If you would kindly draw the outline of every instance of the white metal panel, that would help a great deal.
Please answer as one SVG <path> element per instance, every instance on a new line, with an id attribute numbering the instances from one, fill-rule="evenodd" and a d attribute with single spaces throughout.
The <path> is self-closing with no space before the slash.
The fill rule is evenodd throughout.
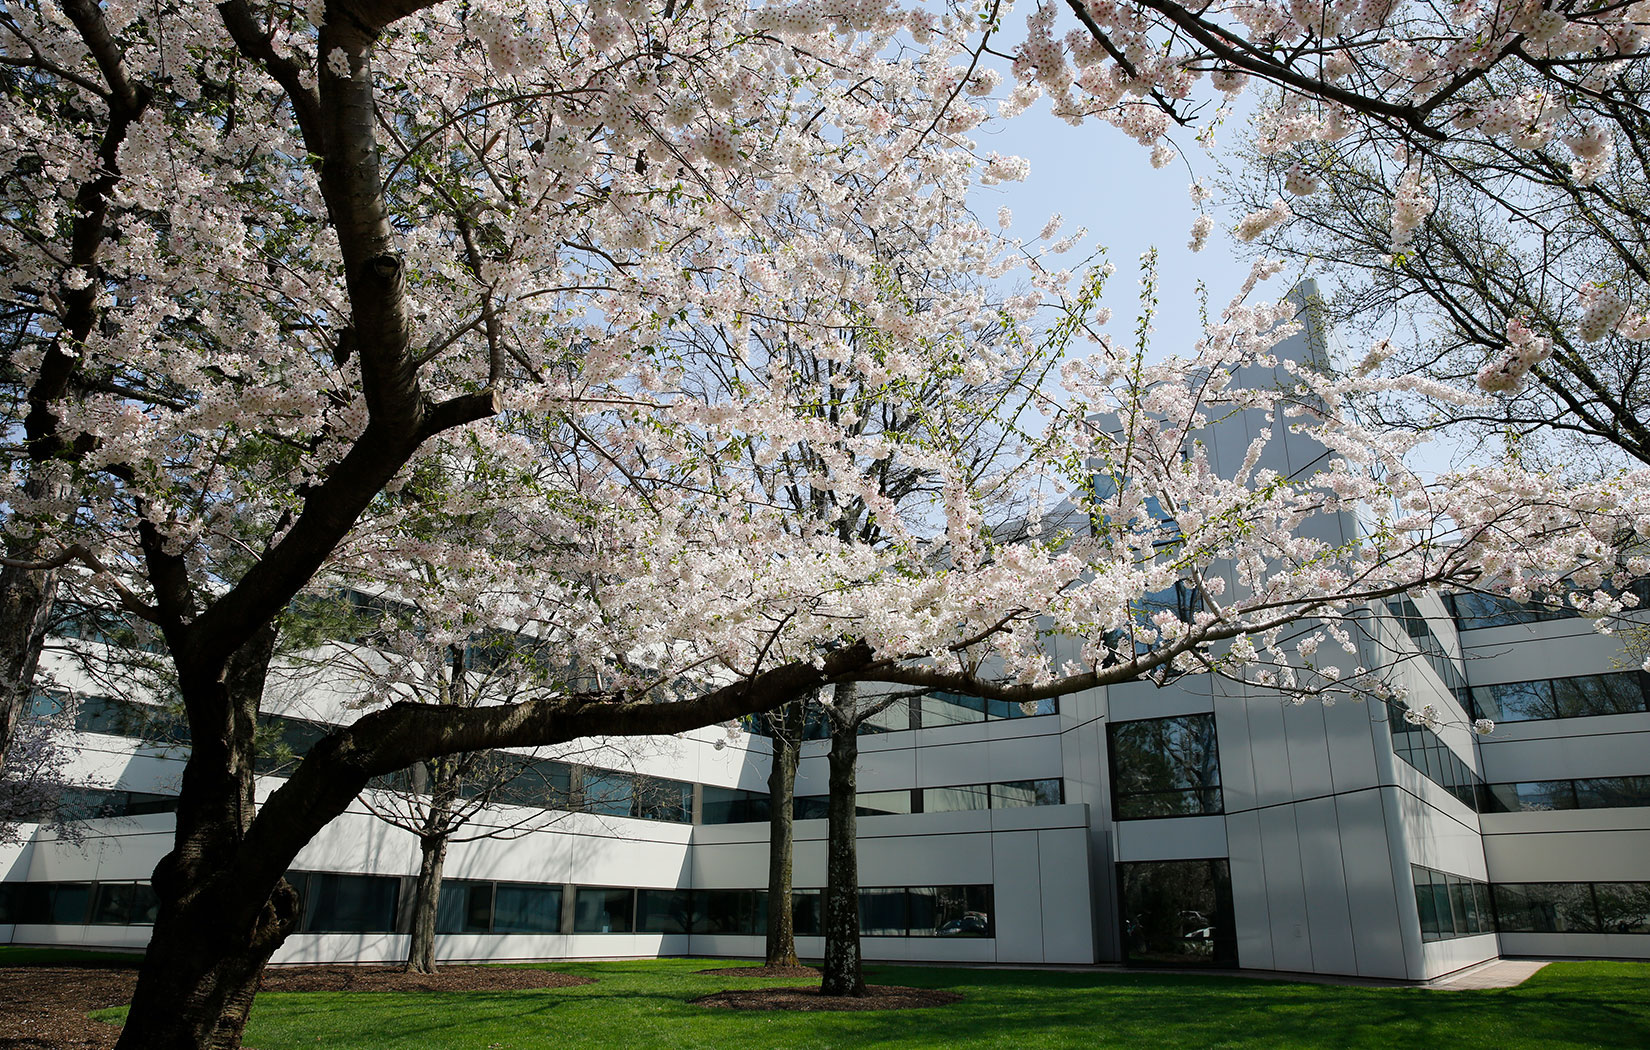
<path id="1" fill-rule="evenodd" d="M 1188 675 L 1161 687 L 1145 682 L 1127 682 L 1108 687 L 1107 705 L 1110 722 L 1117 722 L 1210 712 L 1213 708 L 1212 689 L 1208 675 Z"/>
<path id="2" fill-rule="evenodd" d="M 1343 793 L 1371 788 L 1379 783 L 1378 765 L 1376 760 L 1377 740 L 1381 740 L 1381 746 L 1391 746 L 1386 742 L 1389 732 L 1384 722 L 1373 722 L 1377 709 L 1369 704 L 1343 701 L 1322 710 L 1334 791 Z"/>
<path id="3" fill-rule="evenodd" d="M 1357 959 L 1357 974 L 1372 977 L 1403 978 L 1406 974 L 1403 941 L 1399 931 L 1400 918 L 1380 791 L 1368 790 L 1335 798 L 1343 874 Z"/>
<path id="4" fill-rule="evenodd" d="M 1487 836 L 1484 840 L 1484 853 L 1493 882 L 1576 881 L 1643 881 L 1650 877 L 1650 831 L 1634 830 Z"/>
<path id="5" fill-rule="evenodd" d="M 1256 805 L 1256 783 L 1250 748 L 1249 701 L 1244 696 L 1217 696 L 1213 709 L 1219 758 L 1222 798 L 1227 812 L 1253 809 Z"/>
<path id="6" fill-rule="evenodd" d="M 753 888 L 766 884 L 768 845 L 764 843 L 725 844 L 713 847 L 697 846 L 690 851 L 691 885 L 696 888 Z M 824 867 L 824 849 L 821 843 L 797 841 L 793 862 L 796 885 L 823 885 Z"/>
<path id="7" fill-rule="evenodd" d="M 1295 796 L 1291 777 L 1290 758 L 1281 701 L 1274 696 L 1261 695 L 1250 698 L 1246 704 L 1248 736 L 1248 760 L 1252 767 L 1255 787 L 1253 806 L 1264 807 L 1292 801 Z"/>
<path id="8" fill-rule="evenodd" d="M 1039 867 L 1041 882 L 1043 962 L 1086 964 L 1094 961 L 1094 924 L 1089 908 L 1089 872 L 1086 834 L 1078 829 L 1042 831 L 1038 833 Z"/>
<path id="9" fill-rule="evenodd" d="M 1267 885 L 1258 812 L 1228 813 L 1225 819 L 1239 964 L 1246 968 L 1269 969 L 1274 967 L 1272 922 L 1267 895 Z"/>
<path id="10" fill-rule="evenodd" d="M 933 835 L 866 840 L 862 838 L 858 844 L 859 879 L 861 886 L 897 886 L 963 884 L 983 884 L 992 882 L 990 837 L 988 832 L 973 834 Z"/>
<path id="11" fill-rule="evenodd" d="M 1424 966 L 1423 979 L 1430 980 L 1499 956 L 1496 934 L 1485 934 L 1474 936 L 1460 937 L 1426 943 L 1423 948 Z"/>
<path id="12" fill-rule="evenodd" d="M 1502 724 L 1480 743 L 1485 779 L 1491 782 L 1510 782 L 1650 774 L 1650 714 L 1645 714 Z"/>
<path id="13" fill-rule="evenodd" d="M 1286 703 L 1281 706 L 1288 759 L 1288 773 L 1290 797 L 1296 799 L 1319 798 L 1334 792 L 1323 706 L 1318 702 L 1309 702 L 1299 705 Z M 1254 703 L 1265 703 L 1260 698 Z"/>
<path id="14" fill-rule="evenodd" d="M 1641 934 L 1614 935 L 1610 934 L 1561 934 L 1503 933 L 1499 936 L 1502 955 L 1509 956 L 1559 957 L 1590 959 L 1650 959 L 1650 939 Z"/>
<path id="15" fill-rule="evenodd" d="M 1314 967 L 1298 834 L 1293 806 L 1281 806 L 1262 810 L 1258 812 L 1267 904 L 1272 929 L 1273 951 L 1273 966 L 1278 969 L 1310 972 Z"/>
<path id="16" fill-rule="evenodd" d="M 1117 823 L 1118 860 L 1122 862 L 1158 860 L 1195 859 L 1225 856 L 1227 852 L 1227 826 L 1225 818 L 1218 816 L 1186 817 L 1121 821 Z"/>
<path id="17" fill-rule="evenodd" d="M 1358 960 L 1343 865 L 1342 838 L 1335 798 L 1322 798 L 1301 802 L 1294 807 L 1299 839 L 1302 875 L 1308 891 L 1306 898 L 1312 959 L 1316 973 L 1354 974 L 1358 973 Z"/>
<path id="18" fill-rule="evenodd" d="M 966 781 L 991 783 L 1056 777 L 1060 775 L 1060 742 L 1058 734 L 1049 733 L 1033 736 L 1016 736 L 989 740 L 987 747 L 987 762 L 984 780 Z M 1058 725 L 1053 719 L 1044 719 L 1051 730 Z"/>
<path id="19" fill-rule="evenodd" d="M 1038 832 L 1016 832 L 992 836 L 995 925 L 998 961 L 1040 963 L 1044 961 L 1042 938 L 1043 928 L 1041 878 L 1039 861 Z"/>

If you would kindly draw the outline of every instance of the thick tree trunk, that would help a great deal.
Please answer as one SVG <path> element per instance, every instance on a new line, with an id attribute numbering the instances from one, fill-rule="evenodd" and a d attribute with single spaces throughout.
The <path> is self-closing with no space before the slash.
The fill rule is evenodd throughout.
<path id="1" fill-rule="evenodd" d="M 831 718 L 832 742 L 829 758 L 828 863 L 824 922 L 825 950 L 821 994 L 860 997 L 867 995 L 861 960 L 857 865 L 856 797 L 857 793 L 857 722 Z M 844 686 L 838 685 L 837 706 L 848 713 L 854 711 L 853 701 L 843 702 Z"/>
<path id="2" fill-rule="evenodd" d="M 450 806 L 443 797 L 432 801 L 421 842 L 421 861 L 415 885 L 411 913 L 409 950 L 405 965 L 406 971 L 426 974 L 436 974 L 435 939 L 439 900 L 441 891 L 445 858 L 451 834 L 449 826 Z"/>
<path id="3" fill-rule="evenodd" d="M 765 964 L 769 966 L 797 966 L 793 907 L 794 815 L 795 782 L 806 715 L 806 701 L 794 701 L 766 716 L 771 729 L 772 761 L 768 781 L 770 817 L 769 873 Z"/>
<path id="4" fill-rule="evenodd" d="M 370 779 L 424 758 L 499 747 L 546 746 L 588 736 L 667 734 L 757 713 L 819 688 L 822 682 L 868 663 L 873 653 L 863 642 L 829 655 L 823 668 L 801 661 L 713 691 L 696 700 L 669 704 L 579 702 L 565 705 L 542 701 L 459 710 L 440 705 L 394 704 L 322 739 L 252 821 L 253 718 L 274 633 L 269 627 L 261 664 L 237 652 L 227 675 L 180 675 L 180 688 L 190 715 L 195 744 L 180 791 L 176 848 L 156 867 L 154 883 L 161 908 L 118 1050 L 236 1050 L 263 965 L 297 924 L 299 900 L 281 876 L 301 848 L 360 793 Z"/>
<path id="5" fill-rule="evenodd" d="M 57 586 L 58 570 L 30 570 L 7 566 L 0 569 L 0 760 L 7 753 L 32 691 Z M 33 551 L 15 548 L 8 552 L 14 557 L 27 558 Z"/>
<path id="6" fill-rule="evenodd" d="M 237 652 L 219 677 L 180 674 L 180 690 L 191 719 L 192 747 L 181 785 L 174 850 L 157 865 L 153 880 L 160 907 L 118 1050 L 233 1050 L 238 1047 L 263 966 L 296 925 L 299 912 L 298 896 L 280 876 L 284 861 L 261 866 L 272 871 L 264 888 L 249 883 L 243 837 L 252 820 L 256 714 L 276 634 L 269 625 Z"/>

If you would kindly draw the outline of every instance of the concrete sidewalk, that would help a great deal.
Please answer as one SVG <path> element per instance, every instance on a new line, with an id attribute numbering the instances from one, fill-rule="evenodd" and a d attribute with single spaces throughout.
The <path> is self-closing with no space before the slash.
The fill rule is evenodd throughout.
<path id="1" fill-rule="evenodd" d="M 1467 990 L 1505 988 L 1518 986 L 1548 964 L 1548 960 L 1521 960 L 1497 959 L 1445 976 L 1429 983 L 1427 987 L 1443 990 Z"/>
<path id="2" fill-rule="evenodd" d="M 936 963 L 907 964 L 888 960 L 868 960 L 869 965 L 918 965 L 982 969 L 1156 975 L 1214 976 L 1360 987 L 1409 988 L 1458 991 L 1516 987 L 1548 964 L 1551 960 L 1495 959 L 1474 965 L 1427 982 L 1382 978 L 1368 978 L 1349 975 L 1317 974 L 1283 971 L 1215 969 L 1209 968 L 1133 967 L 1117 964 L 1078 964 Z"/>

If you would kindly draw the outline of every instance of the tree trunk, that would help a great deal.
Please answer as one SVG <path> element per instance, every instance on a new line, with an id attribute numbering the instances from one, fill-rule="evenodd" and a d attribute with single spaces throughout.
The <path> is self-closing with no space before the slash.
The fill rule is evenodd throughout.
<path id="1" fill-rule="evenodd" d="M 118 1050 L 233 1050 L 239 1046 L 263 965 L 296 926 L 301 902 L 280 874 L 284 860 L 247 858 L 242 839 L 253 818 L 254 734 L 258 705 L 275 639 L 275 628 L 269 625 L 230 658 L 221 676 L 180 674 L 179 686 L 192 723 L 192 750 L 182 778 L 174 849 L 156 866 L 153 882 L 160 906 Z M 264 891 L 249 883 L 247 871 L 276 866 Z"/>
<path id="2" fill-rule="evenodd" d="M 452 831 L 448 824 L 452 807 L 444 794 L 432 799 L 425 823 L 425 834 L 421 836 L 421 859 L 412 902 L 409 948 L 405 966 L 405 971 L 426 974 L 436 974 L 435 936 L 445 857 Z"/>
<path id="3" fill-rule="evenodd" d="M 859 896 L 857 874 L 856 810 L 857 780 L 857 720 L 831 718 L 832 743 L 829 758 L 828 862 L 824 923 L 825 949 L 821 995 L 864 997 L 868 994 L 864 980 L 860 948 Z M 836 703 L 840 711 L 853 713 L 853 700 L 844 701 L 844 693 L 855 688 L 838 684 Z"/>
<path id="4" fill-rule="evenodd" d="M 8 751 L 33 689 L 58 582 L 59 570 L 35 570 L 6 566 L 0 568 L 0 763 Z M 7 555 L 21 559 L 32 557 L 37 546 L 32 543 L 8 544 Z"/>
<path id="5" fill-rule="evenodd" d="M 765 716 L 771 729 L 772 761 L 768 781 L 770 816 L 770 841 L 765 965 L 791 967 L 798 965 L 795 944 L 793 905 L 794 811 L 795 782 L 806 715 L 807 701 L 794 701 Z"/>

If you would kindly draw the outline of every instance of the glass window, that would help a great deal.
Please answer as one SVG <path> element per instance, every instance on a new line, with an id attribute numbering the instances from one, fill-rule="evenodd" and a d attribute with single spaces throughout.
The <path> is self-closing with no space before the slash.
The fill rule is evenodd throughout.
<path id="1" fill-rule="evenodd" d="M 1473 932 L 1478 934 L 1494 932 L 1493 911 L 1488 884 L 1474 881 L 1471 885 L 1474 896 L 1474 912 L 1477 924 Z"/>
<path id="2" fill-rule="evenodd" d="M 689 933 L 694 931 L 696 915 L 694 909 L 695 894 L 690 890 L 644 889 L 637 891 L 637 907 L 638 929 L 643 932 L 660 933 Z"/>
<path id="3" fill-rule="evenodd" d="M 636 812 L 636 785 L 634 775 L 594 769 L 584 769 L 581 784 L 583 811 L 602 815 L 628 817 Z"/>
<path id="4" fill-rule="evenodd" d="M 711 890 L 703 892 L 703 925 L 696 932 L 751 935 L 766 933 L 766 890 Z"/>
<path id="5" fill-rule="evenodd" d="M 986 784 L 922 789 L 922 811 L 930 813 L 970 810 L 983 810 L 991 807 L 991 790 Z"/>
<path id="6" fill-rule="evenodd" d="M 639 775 L 637 779 L 639 814 L 643 819 L 666 821 L 677 823 L 691 823 L 693 788 L 692 784 L 670 779 Z"/>
<path id="7" fill-rule="evenodd" d="M 1623 672 L 1603 675 L 1580 676 L 1540 681 L 1505 683 L 1474 687 L 1471 691 L 1475 716 L 1505 722 L 1629 713 L 1646 710 L 1646 676 L 1641 672 Z"/>
<path id="8" fill-rule="evenodd" d="M 1488 786 L 1489 795 L 1493 800 L 1493 812 L 1504 812 L 1545 811 L 1574 809 L 1577 805 L 1572 781 L 1559 781 L 1495 784 Z"/>
<path id="9" fill-rule="evenodd" d="M 793 819 L 799 820 L 806 819 L 828 819 L 829 811 L 829 796 L 799 796 L 794 799 L 793 812 Z"/>
<path id="10" fill-rule="evenodd" d="M 869 888 L 860 890 L 859 907 L 861 934 L 868 936 L 905 936 L 909 927 L 907 911 L 907 891 L 903 888 Z"/>
<path id="11" fill-rule="evenodd" d="M 1543 719 L 1556 717 L 1549 683 L 1542 681 L 1503 683 L 1487 686 L 1474 686 L 1471 691 L 1476 717 L 1485 717 L 1497 722 Z"/>
<path id="12" fill-rule="evenodd" d="M 701 821 L 706 825 L 751 822 L 766 822 L 769 818 L 769 799 L 767 794 L 704 784 L 701 789 Z"/>
<path id="13" fill-rule="evenodd" d="M 982 938 L 994 936 L 991 924 L 991 886 L 942 886 L 938 887 L 913 887 L 908 890 L 909 936 L 921 936 Z"/>
<path id="14" fill-rule="evenodd" d="M 1527 883 L 1523 884 L 1496 884 L 1493 888 L 1497 927 L 1502 932 L 1601 932 L 1590 885 L 1586 883 Z"/>
<path id="15" fill-rule="evenodd" d="M 1602 929 L 1606 933 L 1650 934 L 1650 882 L 1598 883 L 1593 885 Z"/>
<path id="16" fill-rule="evenodd" d="M 90 922 L 94 924 L 153 924 L 158 910 L 158 900 L 151 886 L 146 883 L 111 883 L 97 883 Z"/>
<path id="17" fill-rule="evenodd" d="M 867 735 L 911 729 L 913 716 L 912 701 L 902 699 L 863 721 L 858 728 L 858 735 Z M 875 702 L 876 697 L 866 697 L 867 701 Z"/>
<path id="18" fill-rule="evenodd" d="M 1650 806 L 1650 776 L 1592 778 L 1573 782 L 1578 806 L 1584 809 Z"/>
<path id="19" fill-rule="evenodd" d="M 982 698 L 941 691 L 928 694 L 920 698 L 918 705 L 918 717 L 922 728 L 930 728 L 947 725 L 986 721 L 986 701 Z"/>
<path id="20" fill-rule="evenodd" d="M 856 814 L 863 817 L 867 816 L 908 814 L 912 812 L 912 790 L 900 790 L 898 791 L 866 792 L 858 792 L 856 796 Z"/>
<path id="21" fill-rule="evenodd" d="M 1118 864 L 1124 947 L 1128 962 L 1141 964 L 1236 966 L 1238 962 L 1228 863 L 1225 859 L 1124 863 Z"/>
<path id="22" fill-rule="evenodd" d="M 1436 900 L 1433 893 L 1432 874 L 1429 869 L 1412 866 L 1413 882 L 1423 942 L 1440 939 L 1441 934 L 1441 924 Z M 1448 921 L 1447 911 L 1443 920 Z"/>
<path id="23" fill-rule="evenodd" d="M 823 932 L 823 893 L 820 889 L 794 891 L 792 897 L 794 936 L 821 936 Z"/>
<path id="24" fill-rule="evenodd" d="M 1114 723 L 1109 727 L 1112 785 L 1116 820 L 1177 816 L 1223 813 L 1214 719 L 1213 714 Z"/>
<path id="25" fill-rule="evenodd" d="M 473 882 L 469 885 L 463 916 L 463 929 L 467 932 L 488 932 L 492 931 L 494 886 L 492 882 Z"/>
<path id="26" fill-rule="evenodd" d="M 557 886 L 499 883 L 494 891 L 493 912 L 493 933 L 557 933 L 561 928 L 562 888 Z"/>
<path id="27" fill-rule="evenodd" d="M 1008 782 L 990 785 L 992 808 L 1018 808 L 1032 806 L 1060 805 L 1063 800 L 1063 782 L 1059 779 Z"/>
<path id="28" fill-rule="evenodd" d="M 49 885 L 48 894 L 49 924 L 82 924 L 88 922 L 92 895 L 92 883 L 56 883 Z"/>
<path id="29" fill-rule="evenodd" d="M 1445 599 L 1461 631 L 1571 617 L 1578 615 L 1576 611 L 1565 606 L 1558 600 L 1542 600 L 1539 596 L 1528 603 L 1520 603 L 1503 596 L 1461 592 L 1447 595 Z"/>
<path id="30" fill-rule="evenodd" d="M 497 803 L 544 809 L 572 809 L 572 769 L 567 763 L 549 760 L 535 760 L 508 752 L 493 752 L 486 757 L 482 769 L 472 781 L 478 786 L 495 785 L 490 798 Z"/>
<path id="31" fill-rule="evenodd" d="M 629 889 L 614 889 L 581 887 L 576 889 L 574 933 L 619 933 L 631 931 L 634 892 Z"/>
<path id="32" fill-rule="evenodd" d="M 1473 934 L 1475 925 L 1474 904 L 1469 881 L 1455 875 L 1445 875 L 1454 918 L 1454 936 L 1465 936 Z"/>
<path id="33" fill-rule="evenodd" d="M 376 876 L 312 873 L 307 879 L 307 893 L 303 900 L 302 929 L 306 932 L 387 932 L 394 929 L 399 883 L 397 878 Z"/>
<path id="34" fill-rule="evenodd" d="M 436 933 L 490 932 L 492 883 L 463 880 L 443 879 L 437 903 Z"/>
<path id="35" fill-rule="evenodd" d="M 1484 883 L 1453 874 L 1436 871 L 1419 865 L 1411 865 L 1422 939 L 1427 942 L 1491 932 L 1489 890 Z"/>

